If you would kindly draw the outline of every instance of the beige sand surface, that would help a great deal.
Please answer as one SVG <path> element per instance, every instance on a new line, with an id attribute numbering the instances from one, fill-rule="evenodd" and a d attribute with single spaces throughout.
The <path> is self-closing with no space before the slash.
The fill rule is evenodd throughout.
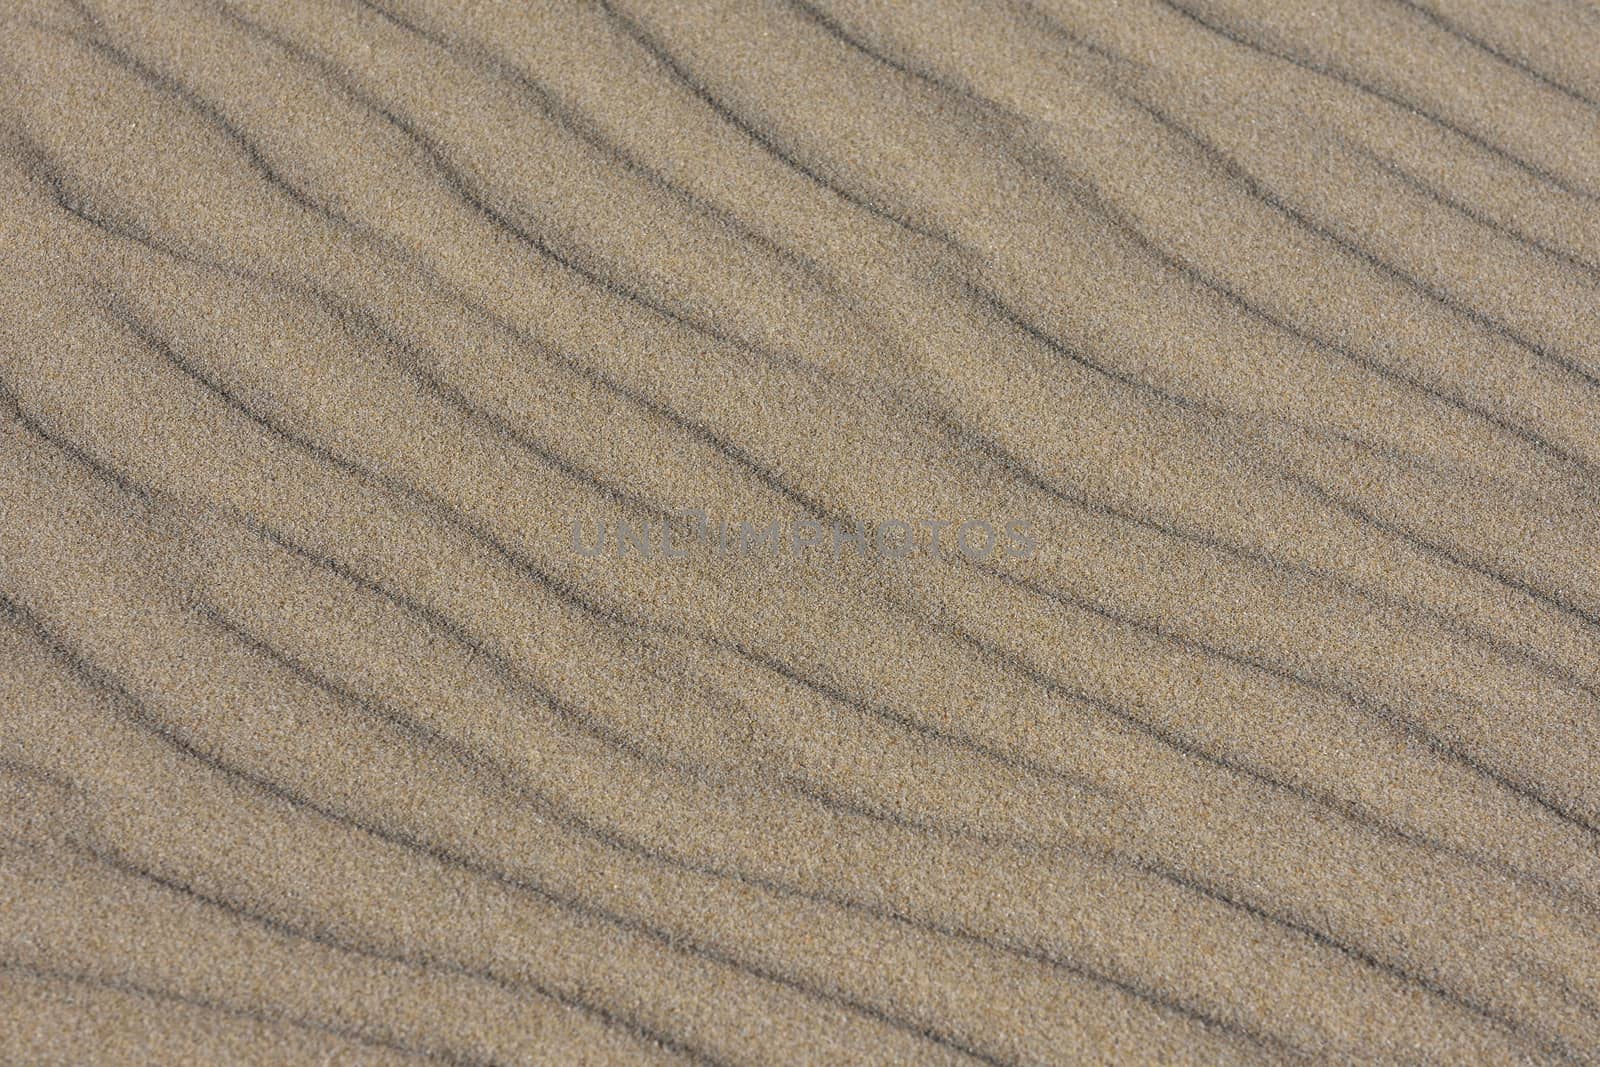
<path id="1" fill-rule="evenodd" d="M 226 0 L 8 0 L 0 6 L 0 1061 L 9 1064 L 457 1063 L 1600 1063 L 1600 9 L 1585 0 L 875 0 Z M 651 555 L 619 550 L 617 526 L 650 531 Z M 916 552 L 898 555 L 895 522 L 923 523 Z M 787 551 L 737 540 L 776 522 Z"/>

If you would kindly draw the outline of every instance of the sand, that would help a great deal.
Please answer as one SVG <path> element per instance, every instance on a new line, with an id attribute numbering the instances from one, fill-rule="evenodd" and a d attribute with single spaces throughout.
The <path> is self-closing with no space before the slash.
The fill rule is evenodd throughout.
<path id="1" fill-rule="evenodd" d="M 1582 0 L 908 2 L 13 0 L 0 13 L 0 1057 L 17 1064 L 452 1063 L 1599 1063 L 1600 1027 L 1600 10 Z"/>

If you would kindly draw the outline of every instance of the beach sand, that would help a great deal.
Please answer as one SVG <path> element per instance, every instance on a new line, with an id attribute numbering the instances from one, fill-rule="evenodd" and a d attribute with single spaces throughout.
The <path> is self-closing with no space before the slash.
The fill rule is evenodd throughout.
<path id="1" fill-rule="evenodd" d="M 826 2 L 347 0 L 11 0 L 0 36 L 0 1061 L 19 1064 L 450 1063 L 1600 1063 L 1600 10 L 1585 0 Z"/>

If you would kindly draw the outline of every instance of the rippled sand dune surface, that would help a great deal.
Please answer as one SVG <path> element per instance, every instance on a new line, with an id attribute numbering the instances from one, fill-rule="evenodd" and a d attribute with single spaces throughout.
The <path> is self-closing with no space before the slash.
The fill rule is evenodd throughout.
<path id="1" fill-rule="evenodd" d="M 1587 0 L 740 0 L 10 0 L 0 18 L 0 1062 L 23 1064 L 589 1063 L 834 1064 L 1600 1063 L 1600 9 Z"/>

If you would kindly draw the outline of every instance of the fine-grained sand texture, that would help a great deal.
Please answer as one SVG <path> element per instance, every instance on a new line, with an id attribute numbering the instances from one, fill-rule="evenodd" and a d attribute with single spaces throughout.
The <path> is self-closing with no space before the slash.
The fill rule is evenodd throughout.
<path id="1" fill-rule="evenodd" d="M 0 27 L 0 1063 L 21 1064 L 595 1063 L 842 1064 L 1600 1063 L 1600 10 L 1589 0 L 537 0 L 5 0 Z"/>

